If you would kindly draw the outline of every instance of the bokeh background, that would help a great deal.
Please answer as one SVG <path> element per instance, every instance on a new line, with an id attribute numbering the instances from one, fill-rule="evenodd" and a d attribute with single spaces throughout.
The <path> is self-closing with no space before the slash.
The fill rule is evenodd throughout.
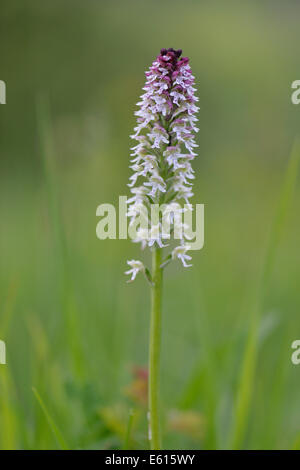
<path id="1" fill-rule="evenodd" d="M 196 77 L 200 106 L 199 157 L 193 162 L 196 173 L 194 202 L 205 203 L 205 249 L 193 253 L 193 268 L 186 270 L 176 263 L 165 271 L 163 312 L 162 376 L 161 391 L 165 449 L 230 448 L 266 449 L 300 448 L 300 368 L 291 363 L 291 342 L 300 337 L 299 205 L 300 195 L 296 169 L 297 145 L 286 177 L 293 145 L 300 132 L 300 107 L 291 103 L 291 82 L 300 78 L 299 29 L 300 4 L 296 1 L 153 1 L 54 0 L 50 2 L 1 0 L 0 13 L 0 78 L 7 84 L 7 104 L 0 107 L 0 338 L 7 343 L 7 365 L 0 365 L 0 447 L 4 449 L 109 448 L 147 448 L 146 415 L 146 396 L 149 307 L 149 289 L 142 277 L 129 285 L 124 275 L 127 259 L 148 259 L 131 241 L 101 241 L 96 238 L 96 207 L 102 203 L 117 203 L 119 195 L 128 194 L 130 136 L 134 125 L 134 110 L 144 82 L 144 73 L 162 47 L 182 48 Z"/>

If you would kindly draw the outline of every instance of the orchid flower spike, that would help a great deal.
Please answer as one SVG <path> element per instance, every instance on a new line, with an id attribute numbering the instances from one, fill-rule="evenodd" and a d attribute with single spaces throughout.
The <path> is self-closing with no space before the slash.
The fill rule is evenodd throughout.
<path id="1" fill-rule="evenodd" d="M 141 99 L 138 103 L 139 108 L 136 112 L 137 122 L 132 138 L 138 142 L 132 149 L 131 168 L 133 172 L 129 184 L 132 197 L 127 201 L 128 207 L 129 228 L 134 242 L 140 242 L 142 248 L 149 247 L 152 252 L 152 273 L 141 261 L 135 260 L 128 261 L 130 268 L 125 274 L 131 275 L 130 281 L 134 280 L 138 273 L 142 272 L 151 286 L 151 302 L 149 348 L 148 432 L 151 450 L 162 450 L 161 443 L 159 401 L 159 386 L 160 364 L 162 278 L 163 270 L 172 260 L 179 259 L 186 268 L 192 257 L 186 253 L 192 247 L 186 242 L 189 238 L 185 233 L 185 220 L 182 224 L 182 214 L 188 209 L 179 205 L 183 203 L 191 207 L 190 200 L 193 194 L 192 185 L 194 174 L 191 163 L 196 155 L 195 150 L 197 146 L 194 136 L 198 129 L 196 125 L 198 108 L 195 103 L 199 100 L 195 96 L 194 79 L 187 57 L 181 57 L 182 50 L 162 49 L 150 68 L 146 73 L 146 82 Z M 163 253 L 171 243 L 171 232 L 181 243 L 171 251 L 164 260 Z M 152 216 L 149 222 L 149 212 Z"/>
<path id="2" fill-rule="evenodd" d="M 194 79 L 187 57 L 181 57 L 182 50 L 162 49 L 150 68 L 146 73 L 146 81 L 141 99 L 137 104 L 140 108 L 134 113 L 137 117 L 137 124 L 131 137 L 138 142 L 132 149 L 131 167 L 133 171 L 129 185 L 132 196 L 128 201 L 128 216 L 130 220 L 130 225 L 134 227 L 141 213 L 141 205 L 150 213 L 152 204 L 190 204 L 189 200 L 193 196 L 192 185 L 194 174 L 191 164 L 196 155 L 195 150 L 197 146 L 194 137 L 195 133 L 199 130 L 196 126 L 197 119 L 196 115 L 199 109 L 196 104 L 199 99 L 195 96 Z M 163 229 L 161 221 L 157 222 L 153 228 L 148 220 L 147 225 L 138 230 L 135 242 L 140 242 L 143 247 L 165 247 L 167 238 Z M 184 266 L 188 266 L 184 261 L 191 258 L 186 254 L 185 245 L 185 237 L 183 233 L 178 250 L 173 250 L 171 258 L 180 258 Z"/>

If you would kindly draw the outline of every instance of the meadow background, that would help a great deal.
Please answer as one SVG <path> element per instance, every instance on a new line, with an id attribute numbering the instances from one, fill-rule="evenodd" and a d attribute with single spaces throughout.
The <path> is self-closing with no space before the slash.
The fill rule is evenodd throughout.
<path id="1" fill-rule="evenodd" d="M 145 400 L 149 313 L 149 289 L 142 277 L 132 284 L 125 283 L 126 259 L 141 258 L 139 247 L 129 241 L 99 241 L 96 237 L 96 207 L 102 203 L 117 203 L 119 195 L 128 194 L 130 136 L 134 125 L 134 110 L 144 82 L 144 73 L 162 47 L 182 48 L 196 77 L 200 107 L 199 157 L 193 162 L 196 173 L 194 202 L 205 203 L 205 249 L 193 253 L 193 267 L 186 271 L 176 262 L 165 270 L 163 311 L 162 380 L 161 385 L 165 449 L 230 448 L 263 449 L 300 448 L 300 368 L 291 363 L 291 341 L 300 338 L 300 262 L 299 179 L 296 172 L 300 148 L 295 141 L 300 132 L 300 106 L 291 105 L 291 82 L 300 78 L 299 29 L 300 4 L 295 1 L 153 1 L 54 0 L 50 2 L 1 0 L 0 13 L 0 78 L 7 84 L 7 104 L 0 106 L 0 338 L 7 343 L 7 365 L 0 365 L 0 449 L 71 449 L 147 448 Z"/>

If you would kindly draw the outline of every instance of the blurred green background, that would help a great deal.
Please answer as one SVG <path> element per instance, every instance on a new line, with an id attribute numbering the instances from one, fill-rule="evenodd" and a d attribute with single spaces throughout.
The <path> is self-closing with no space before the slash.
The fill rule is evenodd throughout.
<path id="1" fill-rule="evenodd" d="M 239 448 L 256 449 L 300 448 L 300 368 L 291 363 L 291 342 L 300 337 L 299 214 L 300 191 L 296 172 L 298 147 L 294 151 L 289 173 L 285 176 L 295 139 L 299 132 L 300 106 L 291 105 L 291 82 L 300 78 L 299 27 L 300 4 L 296 1 L 148 1 L 54 0 L 50 2 L 1 0 L 0 13 L 0 79 L 7 83 L 7 104 L 0 107 L 0 264 L 0 338 L 7 343 L 7 365 L 0 365 L 0 447 L 4 449 L 101 448 L 147 448 L 145 397 L 149 314 L 149 289 L 142 277 L 132 284 L 126 284 L 126 259 L 147 259 L 131 241 L 101 241 L 96 238 L 96 207 L 102 203 L 117 203 L 119 195 L 128 194 L 130 134 L 133 128 L 135 106 L 144 83 L 144 73 L 162 47 L 182 48 L 196 77 L 200 107 L 199 157 L 193 162 L 196 173 L 194 202 L 205 203 L 205 249 L 193 253 L 193 267 L 186 271 L 176 262 L 165 273 L 163 309 L 162 381 L 161 388 L 165 448 Z"/>

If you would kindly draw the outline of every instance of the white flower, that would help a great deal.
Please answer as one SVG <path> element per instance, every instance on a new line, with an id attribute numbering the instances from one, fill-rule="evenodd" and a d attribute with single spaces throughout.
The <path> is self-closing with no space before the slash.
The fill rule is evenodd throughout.
<path id="1" fill-rule="evenodd" d="M 141 243 L 141 248 L 143 249 L 147 246 L 149 238 L 149 230 L 145 228 L 138 228 L 136 233 L 136 237 L 133 241 L 136 243 Z"/>
<path id="2" fill-rule="evenodd" d="M 165 186 L 166 188 L 166 185 L 164 179 L 159 175 L 160 174 L 156 171 L 152 173 L 152 174 L 149 182 L 145 182 L 144 185 L 152 187 L 152 191 L 147 194 L 153 198 L 156 195 L 157 191 L 161 192 L 161 193 L 166 191 Z"/>
<path id="3" fill-rule="evenodd" d="M 168 144 L 169 140 L 169 138 L 168 134 L 165 129 L 161 126 L 156 124 L 151 131 L 147 134 L 151 142 L 153 142 L 152 147 L 155 148 L 160 148 L 161 143 Z"/>
<path id="4" fill-rule="evenodd" d="M 143 263 L 141 261 L 137 260 L 131 260 L 126 262 L 132 268 L 124 273 L 130 275 L 131 275 L 131 279 L 127 282 L 135 281 L 134 280 L 139 271 L 140 272 L 144 273 L 145 272 L 145 268 Z"/>
<path id="5" fill-rule="evenodd" d="M 190 260 L 192 259 L 191 256 L 187 255 L 186 253 L 190 248 L 190 246 L 188 245 L 178 245 L 172 252 L 172 260 L 179 259 L 181 260 L 184 267 L 188 267 L 193 266 L 190 264 L 186 264 L 185 260 Z"/>
<path id="6" fill-rule="evenodd" d="M 168 246 L 163 244 L 162 239 L 161 227 L 160 224 L 154 225 L 152 224 L 150 232 L 150 234 L 148 242 L 149 247 L 153 246 L 155 242 L 156 242 L 159 247 L 162 248 L 166 246 Z"/>

